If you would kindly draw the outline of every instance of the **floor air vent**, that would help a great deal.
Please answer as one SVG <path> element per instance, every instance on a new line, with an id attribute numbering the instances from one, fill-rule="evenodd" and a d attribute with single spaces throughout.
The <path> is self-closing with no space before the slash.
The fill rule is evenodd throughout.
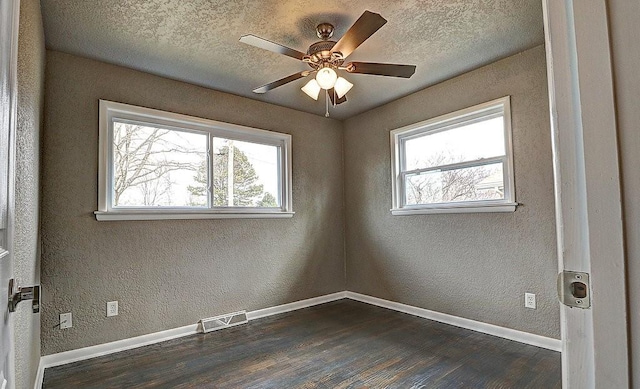
<path id="1" fill-rule="evenodd" d="M 201 319 L 198 323 L 198 332 L 205 333 L 246 323 L 248 322 L 246 314 L 246 310 L 218 316 L 210 318 Z"/>

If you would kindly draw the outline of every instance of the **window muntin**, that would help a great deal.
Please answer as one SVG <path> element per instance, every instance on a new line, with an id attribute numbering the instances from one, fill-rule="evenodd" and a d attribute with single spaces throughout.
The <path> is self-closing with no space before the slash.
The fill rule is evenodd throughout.
<path id="1" fill-rule="evenodd" d="M 500 99 L 392 131 L 391 136 L 393 157 L 392 161 L 393 183 L 393 214 L 428 213 L 432 210 L 442 211 L 451 208 L 455 213 L 462 210 L 486 212 L 491 210 L 478 210 L 482 207 L 490 208 L 494 211 L 511 211 L 515 209 L 513 184 L 509 97 Z"/>
<path id="2" fill-rule="evenodd" d="M 96 213 L 97 220 L 138 220 L 172 218 L 261 217 L 290 217 L 293 213 L 291 209 L 291 136 L 283 134 L 106 101 L 101 101 L 99 192 L 99 209 Z M 233 182 L 229 188 L 229 176 Z"/>

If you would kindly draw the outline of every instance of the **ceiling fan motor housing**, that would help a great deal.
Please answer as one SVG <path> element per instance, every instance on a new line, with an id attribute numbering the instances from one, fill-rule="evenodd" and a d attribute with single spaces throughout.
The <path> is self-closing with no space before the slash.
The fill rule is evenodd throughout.
<path id="1" fill-rule="evenodd" d="M 336 41 L 320 41 L 312 44 L 309 48 L 307 52 L 307 56 L 310 62 L 317 64 L 322 63 L 320 62 L 330 61 L 332 56 L 331 53 L 331 49 L 335 46 Z"/>
<path id="2" fill-rule="evenodd" d="M 316 55 L 323 52 L 330 52 L 331 49 L 335 46 L 336 42 L 334 41 L 320 41 L 315 43 L 310 46 L 307 52 L 308 55 Z M 327 57 L 330 57 L 330 53 L 329 56 Z"/>
<path id="3" fill-rule="evenodd" d="M 329 40 L 333 34 L 334 30 L 334 26 L 329 23 L 321 23 L 316 28 L 317 36 L 322 39 L 322 41 L 314 42 L 308 49 L 306 54 L 303 58 L 303 61 L 307 62 L 312 68 L 317 69 L 324 67 L 329 67 L 336 68 L 342 64 L 343 60 L 340 53 L 332 53 L 331 50 L 336 45 L 336 41 Z"/>

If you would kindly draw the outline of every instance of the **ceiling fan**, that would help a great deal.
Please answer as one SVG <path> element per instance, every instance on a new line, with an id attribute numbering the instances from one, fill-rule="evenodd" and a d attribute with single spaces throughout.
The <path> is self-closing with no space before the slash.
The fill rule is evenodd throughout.
<path id="1" fill-rule="evenodd" d="M 344 71 L 351 73 L 410 78 L 415 72 L 416 66 L 384 63 L 358 62 L 351 62 L 345 63 L 345 59 L 359 46 L 387 22 L 381 15 L 366 10 L 360 17 L 338 41 L 330 40 L 334 31 L 334 26 L 328 23 L 319 24 L 316 28 L 317 35 L 322 40 L 311 45 L 305 53 L 278 44 L 253 35 L 245 35 L 240 38 L 241 42 L 300 60 L 308 64 L 312 69 L 296 73 L 289 76 L 256 88 L 252 92 L 261 94 L 296 80 L 315 74 L 315 78 L 311 79 L 302 89 L 310 97 L 317 101 L 321 89 L 325 89 L 334 106 L 346 102 L 346 94 L 351 88 L 353 84 L 338 75 L 337 71 Z"/>

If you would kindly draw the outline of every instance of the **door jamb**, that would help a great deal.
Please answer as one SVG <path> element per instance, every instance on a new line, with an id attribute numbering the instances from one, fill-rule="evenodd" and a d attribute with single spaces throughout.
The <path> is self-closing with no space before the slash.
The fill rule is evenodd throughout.
<path id="1" fill-rule="evenodd" d="M 20 9 L 20 0 L 10 0 L 5 4 L 6 18 L 11 20 L 8 40 L 10 40 L 9 55 L 0 57 L 2 67 L 8 70 L 5 74 L 0 72 L 1 84 L 6 88 L 5 92 L 0 91 L 7 98 L 8 104 L 3 107 L 3 115 L 8 115 L 8 166 L 7 189 L 7 248 L 9 252 L 8 256 L 5 260 L 13 261 L 14 250 L 15 181 L 16 139 L 17 115 L 17 69 L 19 21 Z M 15 389 L 15 357 L 13 323 L 13 318 L 9 315 L 9 335 L 11 340 L 9 348 L 8 389 Z M 2 285 L 1 290 L 5 290 L 5 285 Z M 7 311 L 7 304 L 4 309 Z M 9 302 L 5 300 L 5 305 Z M 5 294 L 3 298 L 7 299 Z"/>
<path id="2" fill-rule="evenodd" d="M 624 238 L 616 120 L 607 9 L 605 0 L 543 0 L 543 6 L 553 152 L 559 271 L 570 270 L 590 273 L 592 309 L 570 308 L 561 304 L 563 387 L 606 388 L 630 388 L 630 376 L 628 343 Z"/>

